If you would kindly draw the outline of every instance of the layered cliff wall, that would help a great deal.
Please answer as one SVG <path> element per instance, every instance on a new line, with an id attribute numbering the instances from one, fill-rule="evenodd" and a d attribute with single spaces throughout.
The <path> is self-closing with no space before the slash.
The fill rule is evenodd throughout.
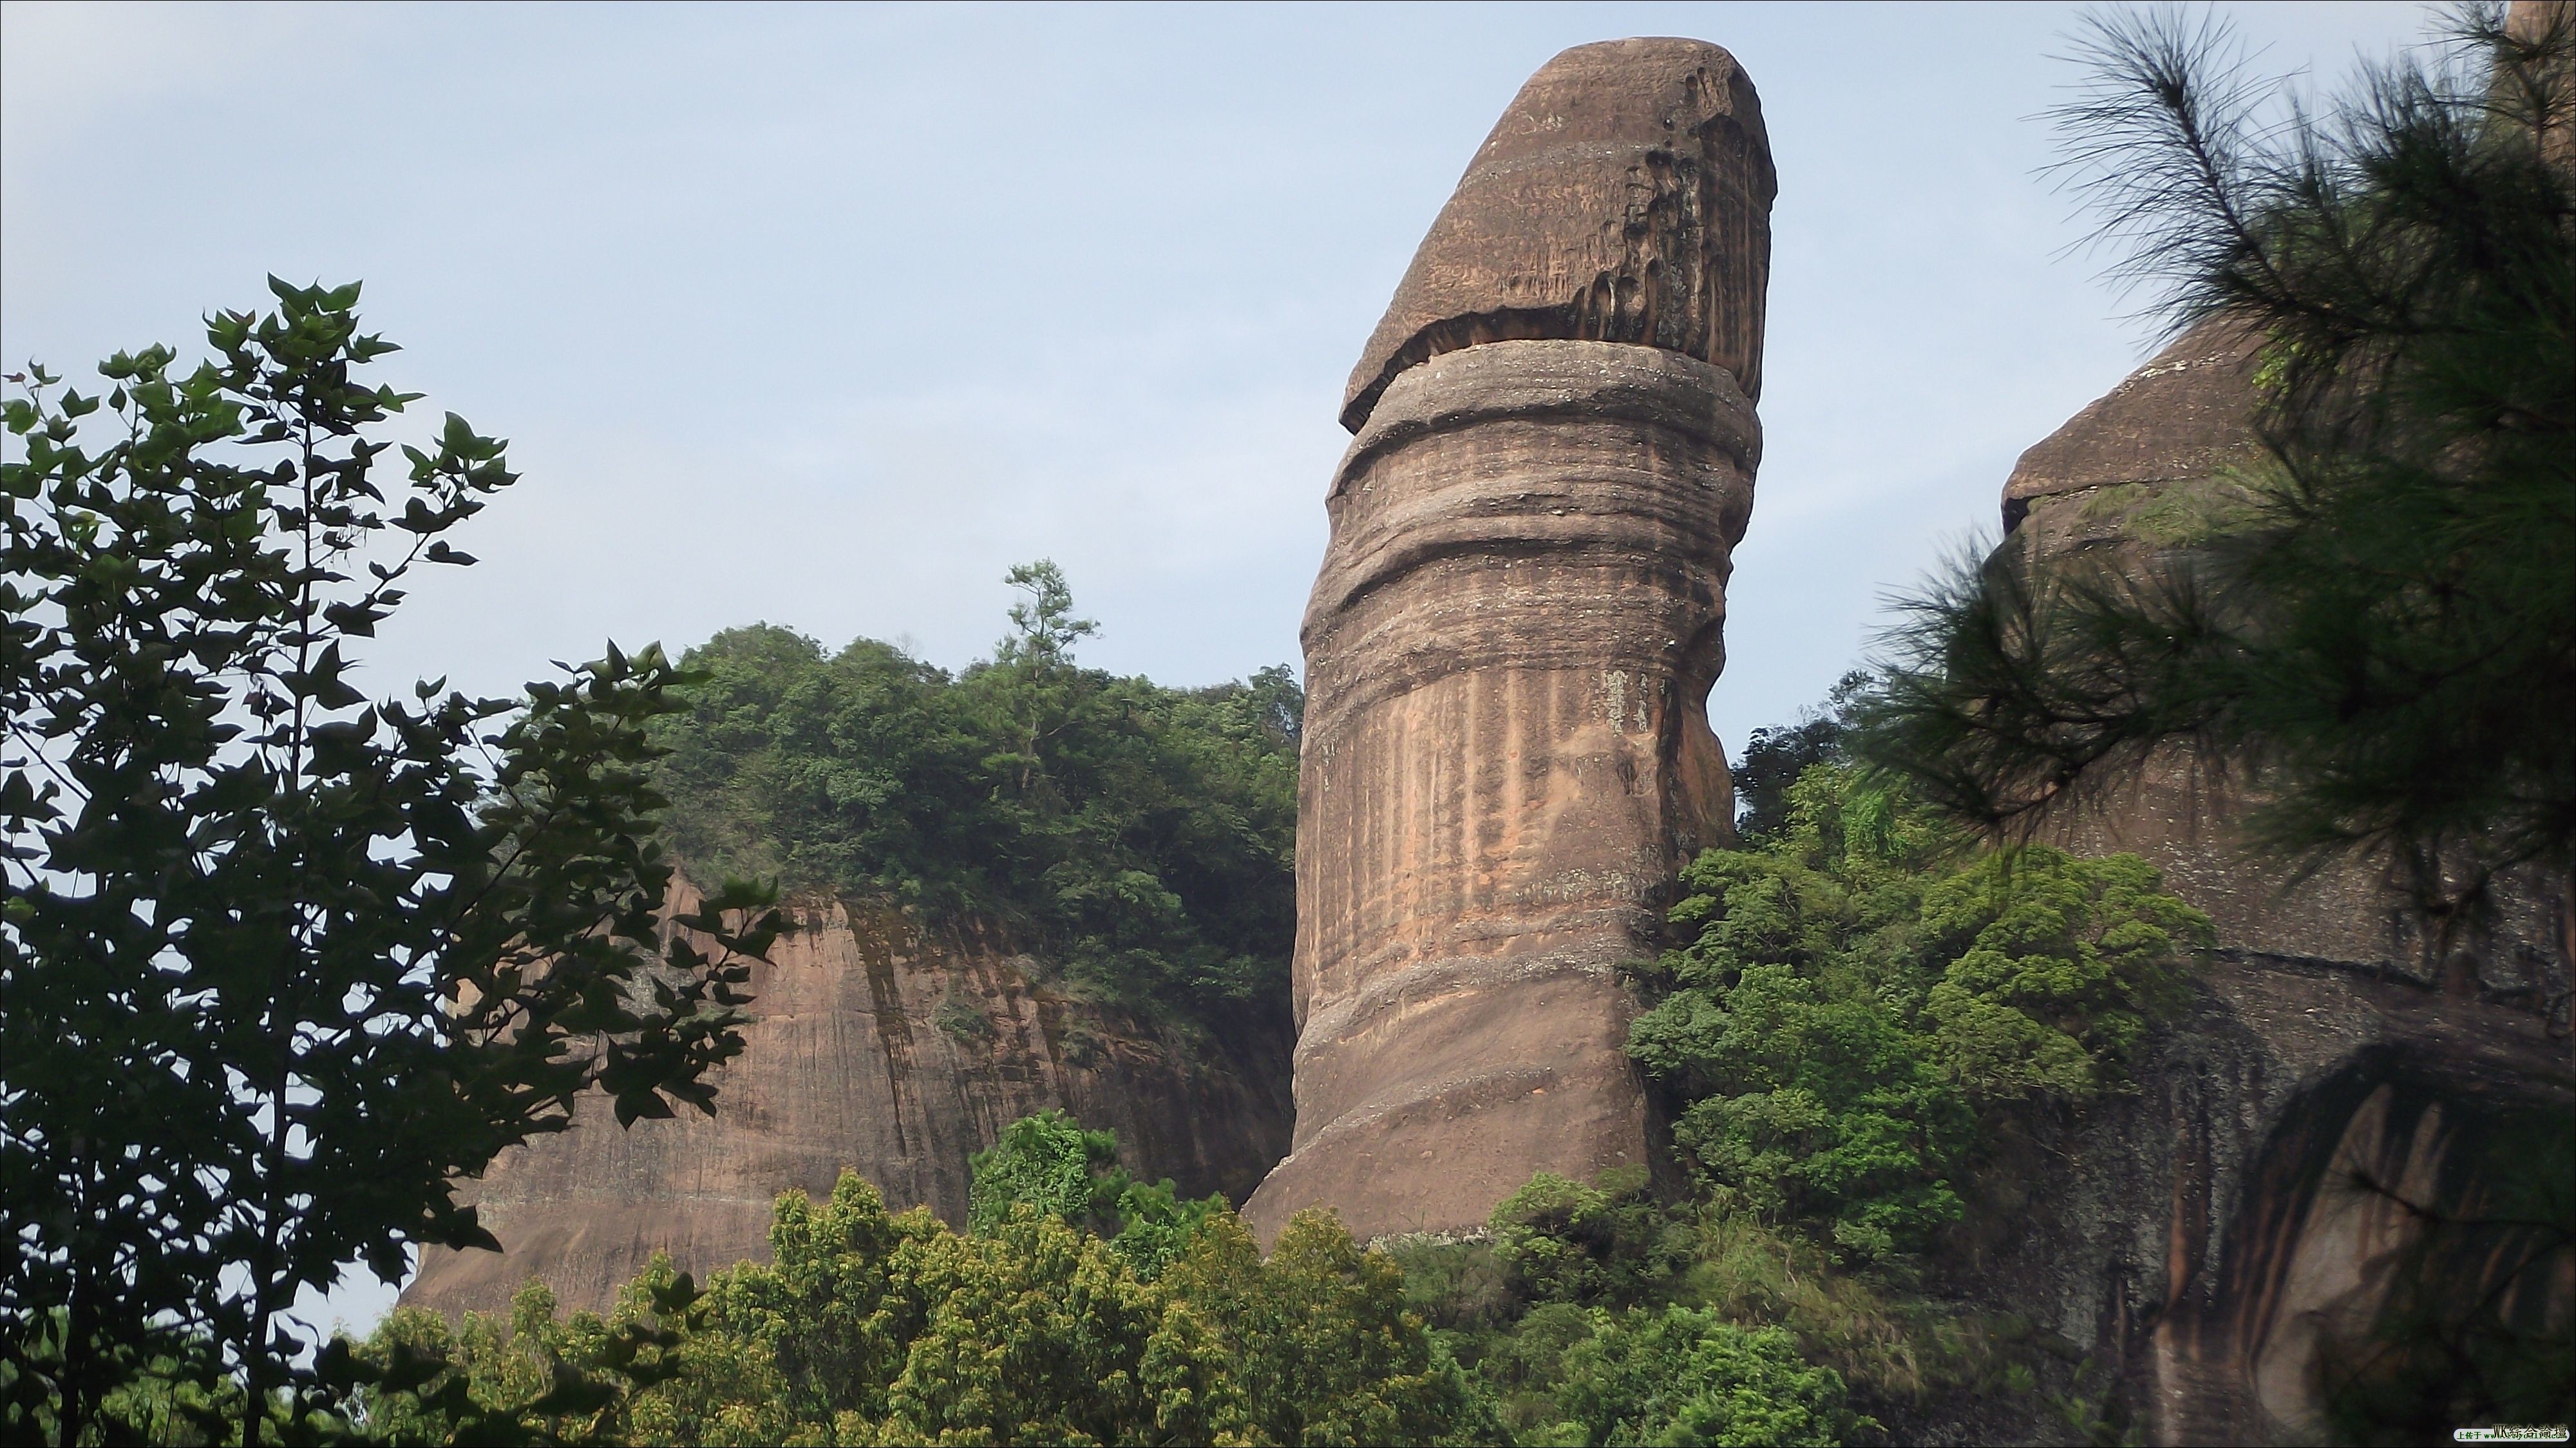
<path id="1" fill-rule="evenodd" d="M 1309 678 L 1299 800 L 1295 1146 L 1247 1207 L 1266 1234 L 1304 1206 L 1331 1206 L 1359 1236 L 1471 1228 L 1536 1171 L 1583 1177 L 1657 1157 L 1646 1091 L 1622 1047 L 1636 1006 L 1616 967 L 1656 949 L 1673 872 L 1695 850 L 1731 838 L 1732 792 L 1703 705 L 1722 664 L 1723 586 L 1751 506 L 1772 175 L 1756 97 L 1730 55 L 1704 42 L 1654 39 L 1577 47 L 1537 72 L 1497 125 L 1433 227 L 1350 379 L 1343 420 L 1356 434 L 1329 489 L 1331 540 L 1303 625 Z"/>
<path id="2" fill-rule="evenodd" d="M 599 1097 L 583 1097 L 572 1128 L 503 1154 L 469 1192 L 504 1253 L 429 1251 L 401 1301 L 440 1311 L 499 1309 L 529 1276 L 543 1278 L 567 1307 L 603 1309 L 658 1249 L 700 1275 L 748 1257 L 765 1258 L 772 1199 L 792 1187 L 823 1197 L 844 1167 L 858 1169 L 897 1210 L 925 1204 L 954 1224 L 966 1217 L 969 1154 L 989 1146 L 1007 1122 L 1052 1107 L 1118 1133 L 1122 1162 L 1145 1179 L 1174 1178 L 1184 1194 L 1246 1197 L 1288 1146 L 1287 1039 L 1253 1030 L 1231 1041 L 1166 1026 L 1070 997 L 1050 984 L 1040 963 L 970 925 L 927 928 L 901 911 L 866 901 L 805 900 L 794 910 L 800 929 L 754 969 L 745 1051 L 715 1072 L 717 1114 L 640 1121 L 621 1131 Z"/>
<path id="3" fill-rule="evenodd" d="M 2347 859 L 2305 876 L 2246 844 L 2244 784 L 2173 747 L 2061 809 L 2045 833 L 2078 853 L 2138 852 L 2159 866 L 2173 891 L 2211 914 L 2221 937 L 2185 1015 L 2160 1033 L 2137 1070 L 2138 1089 L 2070 1122 L 2041 1123 L 1989 1173 L 1951 1265 L 1975 1293 L 2026 1315 L 2106 1371 L 2105 1395 L 2146 1442 L 2298 1442 L 2324 1434 L 2338 1388 L 2395 1360 L 2383 1335 L 2397 1312 L 2471 1315 L 2490 1302 L 2533 1333 L 2565 1332 L 2576 1303 L 2576 1254 L 2544 1232 L 2455 1225 L 2494 1218 L 2531 1165 L 2512 1144 L 2576 1129 L 2576 1068 L 2567 1034 L 2568 944 L 2538 881 L 2509 888 L 2497 929 L 2477 941 L 2439 945 L 2382 867 Z M 2255 340 L 2223 320 L 2190 332 L 2022 457 L 2004 490 L 2005 547 L 2036 567 L 2084 554 L 2112 564 L 2192 547 L 2241 505 L 2239 470 L 2260 458 L 2251 418 Z"/>

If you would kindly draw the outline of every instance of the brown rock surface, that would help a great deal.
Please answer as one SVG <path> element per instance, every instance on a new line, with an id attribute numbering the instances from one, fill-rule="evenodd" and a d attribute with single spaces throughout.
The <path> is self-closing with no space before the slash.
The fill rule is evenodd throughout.
<path id="1" fill-rule="evenodd" d="M 1757 95 L 1729 52 L 1697 39 L 1635 38 L 1575 47 L 1558 55 L 1528 81 L 1496 124 L 1428 234 L 1348 382 L 1341 421 L 1356 433 L 1396 375 L 1432 356 L 1495 339 L 1583 339 L 1642 344 L 1682 353 L 1727 369 L 1746 396 L 1758 400 L 1770 242 L 1767 216 L 1777 187 Z"/>
<path id="2" fill-rule="evenodd" d="M 1694 41 L 1641 40 L 1582 47 L 1556 58 L 1524 88 L 1435 225 L 1355 374 L 1345 422 L 1357 433 L 1327 497 L 1333 535 L 1303 625 L 1308 671 L 1298 845 L 1296 1128 L 1293 1148 L 1246 1209 L 1265 1234 L 1307 1205 L 1334 1206 L 1358 1235 L 1471 1229 L 1538 1170 L 1578 1176 L 1656 1159 L 1647 1095 L 1623 1047 L 1636 1004 L 1616 968 L 1657 949 L 1673 871 L 1692 851 L 1731 837 L 1732 793 L 1703 702 L 1722 665 L 1723 587 L 1750 509 L 1760 433 L 1744 378 L 1757 372 L 1772 176 L 1752 88 L 1723 50 Z"/>
<path id="3" fill-rule="evenodd" d="M 2420 1249 L 2424 1217 L 2350 1183 L 2360 1171 L 2438 1212 L 2476 1214 L 2492 1196 L 2496 1123 L 2532 1111 L 2576 1125 L 2576 1067 L 2567 1038 L 2568 958 L 2540 893 L 2519 881 L 2492 936 L 2441 958 L 2387 874 L 2365 862 L 2338 862 L 2307 877 L 2245 845 L 2242 783 L 2217 777 L 2184 749 L 2170 748 L 2060 810 L 2046 834 L 2078 853 L 2136 852 L 2161 867 L 2170 889 L 2212 914 L 2222 946 L 2201 974 L 2191 1012 L 2156 1041 L 2137 1073 L 2138 1089 L 2071 1123 L 2043 1124 L 2028 1147 L 2026 1181 L 1994 1171 L 1957 1244 L 1959 1277 L 2113 1371 L 2137 1434 L 2158 1443 L 2307 1442 L 2324 1432 L 2326 1368 L 2347 1363 Z M 2243 333 L 2212 323 L 2186 335 L 2022 457 L 2003 493 L 2008 548 L 2042 563 L 2084 552 L 2109 561 L 2189 548 L 2232 487 L 2227 471 L 2259 457 L 2250 418 L 2252 349 Z M 2514 1285 L 2500 1282 L 2492 1249 L 2445 1281 L 2463 1303 L 2497 1290 L 2535 1294 L 2524 1311 L 2565 1331 L 2576 1297 L 2569 1261 Z"/>
<path id="4" fill-rule="evenodd" d="M 567 1307 L 603 1309 L 658 1248 L 699 1274 L 766 1253 L 772 1199 L 792 1187 L 823 1197 L 844 1167 L 856 1167 L 899 1210 L 921 1204 L 962 1225 L 969 1187 L 968 1160 L 1013 1119 L 1056 1106 L 1118 1134 L 1122 1161 L 1144 1178 L 1173 1177 L 1185 1194 L 1245 1198 L 1288 1144 L 1287 1041 L 1186 1042 L 1143 1021 L 1068 999 L 1045 984 L 1038 963 L 967 927 L 925 931 L 901 912 L 862 903 L 810 901 L 797 911 L 804 930 L 782 942 L 749 983 L 755 999 L 744 1053 L 717 1071 L 717 1113 L 617 1127 L 603 1100 L 584 1098 L 572 1129 L 503 1154 L 471 1192 L 504 1253 L 429 1251 L 401 1301 L 442 1311 L 499 1309 L 530 1275 L 545 1279 Z"/>
<path id="5" fill-rule="evenodd" d="M 2537 1015 L 2509 1004 L 2457 998 L 2330 963 L 2229 955 L 2204 972 L 2191 1007 L 2152 1041 L 2126 1090 L 2071 1120 L 2036 1120 L 1996 1146 L 1941 1265 L 1975 1297 L 2033 1323 L 2060 1354 L 2092 1363 L 2091 1395 L 2126 1425 L 2126 1442 L 2236 1444 L 2328 1441 L 2322 1389 L 2334 1368 L 2348 1369 L 2414 1252 L 2427 1249 L 2424 1217 L 2356 1181 L 2366 1175 L 2436 1213 L 2476 1218 L 2492 1210 L 2499 1178 L 2521 1164 L 2496 1148 L 2499 1129 L 2537 1114 L 2564 1124 L 2576 1113 L 2576 1063 Z M 2458 1304 L 2502 1288 L 2529 1322 L 2571 1323 L 2570 1253 L 2508 1284 L 2504 1279 L 2529 1243 L 2482 1230 L 2448 1240 L 2475 1249 L 2437 1279 Z M 1957 1441 L 1996 1441 L 1973 1428 Z"/>
<path id="6" fill-rule="evenodd" d="M 2004 488 L 2005 528 L 2014 532 L 2034 508 L 2045 507 L 2054 522 L 2099 513 L 2146 490 L 2200 483 L 2257 457 L 2258 442 L 2246 412 L 2256 339 L 2223 318 L 2193 328 L 2046 439 L 2023 452 Z M 2086 534 L 2100 539 L 2127 536 L 2115 528 Z"/>
<path id="7" fill-rule="evenodd" d="M 2242 502 L 2236 471 L 2260 466 L 2262 453 L 2252 416 L 2256 338 L 2223 317 L 2193 328 L 2019 459 L 2003 490 L 2004 546 L 2042 564 L 2079 554 L 2112 561 L 2185 553 Z M 2053 841 L 2083 854 L 2135 851 L 2159 865 L 2174 890 L 2211 915 L 2230 950 L 2345 965 L 2429 982 L 2451 963 L 2426 959 L 2430 944 L 2403 894 L 2379 866 L 2349 860 L 2303 875 L 2294 864 L 2248 848 L 2237 822 L 2245 812 L 2242 785 L 2179 748 L 2168 748 L 2125 776 L 2095 781 L 2049 825 Z M 2534 962 L 2552 952 L 2545 910 L 2530 898 L 2508 900 L 2506 928 L 2482 961 L 2487 994 L 2538 991 Z"/>

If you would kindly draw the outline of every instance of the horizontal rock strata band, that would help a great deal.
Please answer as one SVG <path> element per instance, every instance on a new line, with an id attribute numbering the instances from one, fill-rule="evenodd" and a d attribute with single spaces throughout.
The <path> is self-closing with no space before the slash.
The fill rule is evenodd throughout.
<path id="1" fill-rule="evenodd" d="M 1579 1178 L 1656 1159 L 1647 1093 L 1623 1047 L 1638 1005 L 1618 968 L 1658 949 L 1674 871 L 1692 852 L 1732 838 L 1732 790 L 1704 701 L 1723 664 L 1724 585 L 1751 508 L 1773 172 L 1757 96 L 1732 55 L 1706 42 L 1648 37 L 1579 47 L 1557 56 L 1520 90 L 1436 220 L 1351 376 L 1340 418 L 1355 435 L 1326 499 L 1333 532 L 1303 623 L 1308 689 L 1300 774 L 1294 1148 L 1246 1207 L 1265 1237 L 1303 1207 L 1333 1207 L 1360 1236 L 1478 1229 L 1500 1200 L 1542 1170 Z"/>
<path id="2" fill-rule="evenodd" d="M 1728 552 L 1745 527 L 1760 436 L 1751 405 L 1725 369 L 1659 348 L 1577 340 L 1511 340 L 1450 352 L 1395 379 L 1345 457 L 1328 500 L 1335 533 L 1306 620 L 1310 697 L 1301 788 L 1296 1147 L 1252 1201 L 1254 1222 L 1271 1230 L 1299 1205 L 1330 1204 L 1362 1235 L 1469 1228 L 1539 1170 L 1581 1177 L 1649 1158 L 1648 1103 L 1623 1046 L 1636 1006 L 1617 966 L 1654 952 L 1675 862 L 1728 835 L 1732 791 L 1702 703 L 1719 667 Z"/>

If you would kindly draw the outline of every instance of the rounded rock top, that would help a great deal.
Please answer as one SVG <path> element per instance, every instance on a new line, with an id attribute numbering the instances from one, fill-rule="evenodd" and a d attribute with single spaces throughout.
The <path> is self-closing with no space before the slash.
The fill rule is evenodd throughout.
<path id="1" fill-rule="evenodd" d="M 1758 397 L 1763 305 L 1769 258 L 1768 215 L 1777 183 L 1755 88 L 1729 51 L 1703 40 L 1655 37 L 1590 43 L 1562 52 L 1527 81 L 1485 140 L 1425 239 L 1348 382 L 1341 422 L 1356 433 L 1395 375 L 1434 356 L 1488 341 L 1542 339 L 1611 341 L 1661 347 L 1727 368 L 1748 396 Z"/>

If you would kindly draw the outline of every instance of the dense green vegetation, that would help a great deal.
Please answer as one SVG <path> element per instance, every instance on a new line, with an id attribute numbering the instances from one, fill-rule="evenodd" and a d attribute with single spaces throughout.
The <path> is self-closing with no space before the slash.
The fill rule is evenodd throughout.
<path id="1" fill-rule="evenodd" d="M 993 1148 L 973 1155 L 969 1223 L 974 1230 L 995 1230 L 1023 1208 L 1089 1228 L 1108 1239 L 1109 1246 L 1141 1278 L 1151 1281 L 1182 1253 L 1193 1236 L 1211 1216 L 1229 1210 L 1223 1196 L 1182 1200 L 1169 1178 L 1157 1184 L 1138 1181 L 1117 1163 L 1115 1133 L 1086 1130 L 1062 1111 L 1052 1110 L 1006 1125 Z"/>
<path id="2" fill-rule="evenodd" d="M 657 738 L 672 751 L 658 777 L 672 801 L 668 836 L 691 868 L 777 878 L 787 890 L 887 898 L 935 917 L 971 916 L 1000 926 L 1079 986 L 1131 1007 L 1208 1018 L 1246 1010 L 1285 1014 L 1287 955 L 1293 935 L 1296 751 L 1303 696 L 1286 667 L 1263 670 L 1245 682 L 1185 691 L 1078 667 L 1071 650 L 1093 625 L 1076 617 L 1061 573 L 1043 561 L 1012 572 L 1025 594 L 993 656 L 954 676 L 871 639 L 829 655 L 811 640 L 770 625 L 731 630 L 688 652 L 682 666 L 706 676 L 691 687 L 689 711 L 662 722 Z"/>
<path id="3" fill-rule="evenodd" d="M 1686 1194 L 1653 1191 L 1643 1170 L 1586 1184 L 1543 1175 L 1496 1208 L 1486 1241 L 1399 1244 L 1415 1300 L 1521 1442 L 1848 1442 L 1944 1399 L 2018 1392 L 2036 1417 L 2077 1406 L 2040 1404 L 2025 1325 L 1981 1319 L 1943 1301 L 1930 1263 L 1997 1139 L 2025 1112 L 2070 1113 L 2125 1087 L 2123 1069 L 2157 1019 L 2179 1001 L 2182 974 L 2211 929 L 2132 856 L 2084 862 L 2044 848 L 1973 854 L 1917 805 L 1844 763 L 1817 762 L 1784 792 L 1776 826 L 1745 850 L 1706 852 L 1683 873 L 1676 947 L 1636 971 L 1658 1002 L 1634 1024 L 1629 1051 L 1668 1094 Z"/>
<path id="4" fill-rule="evenodd" d="M 507 1325 L 470 1313 L 459 1331 L 431 1313 L 398 1311 L 373 1336 L 363 1355 L 415 1385 L 374 1397 L 368 1427 L 397 1441 L 506 1440 L 735 1444 L 1292 1443 L 1477 1443 L 1497 1440 L 1480 1398 L 1405 1301 L 1403 1274 L 1384 1254 L 1363 1252 L 1328 1215 L 1293 1221 L 1266 1258 L 1222 1202 L 1200 1204 L 1187 1226 L 1141 1254 L 1139 1229 L 1170 1197 L 1121 1184 L 1123 1229 L 1108 1239 L 1046 1208 L 1071 1201 L 1088 1215 L 1117 1177 L 1085 1166 L 1098 1135 L 1054 1116 L 1019 1122 L 976 1165 L 976 1226 L 960 1235 L 922 1209 L 891 1216 L 871 1186 L 846 1174 L 825 1204 L 793 1192 L 779 1201 L 771 1235 L 775 1260 L 722 1271 L 698 1295 L 658 1260 L 606 1320 L 581 1312 L 561 1320 L 542 1286 L 523 1290 Z"/>
<path id="5" fill-rule="evenodd" d="M 1863 784 L 1852 766 L 1816 765 L 1792 788 L 1787 825 L 1773 842 L 1752 852 L 1707 852 L 1683 873 L 1688 894 L 1672 917 L 1694 936 L 1642 974 L 1669 994 L 1634 1025 L 1630 1053 L 1684 1102 L 1674 1132 L 1688 1166 L 1722 1200 L 1771 1221 L 1817 1221 L 1841 1249 L 1874 1258 L 1917 1243 L 1959 1210 L 1947 1173 L 1973 1140 L 1978 1113 L 2042 1097 L 2079 1105 L 2111 1083 L 2154 1015 L 2175 999 L 2180 964 L 2213 941 L 2208 919 L 2161 890 L 2156 872 L 2133 856 L 2081 861 L 2040 845 L 1986 855 L 1953 872 L 1930 865 L 1941 837 L 1910 802 Z"/>
<path id="6" fill-rule="evenodd" d="M 0 465 L 0 1234 L 0 1437 L 77 1443 L 186 1431 L 261 1442 L 335 1413 L 356 1379 L 287 1315 L 300 1290 L 329 1288 L 354 1264 L 398 1281 L 414 1245 L 493 1246 L 455 1187 L 508 1146 L 563 1127 L 574 1095 L 606 1091 L 621 1122 L 710 1102 L 704 1072 L 739 1049 L 736 986 L 782 926 L 764 890 L 718 883 L 688 922 L 715 951 L 660 939 L 671 872 L 656 842 L 649 731 L 683 680 L 657 649 L 619 653 L 514 700 L 474 700 L 423 682 L 405 699 L 368 699 L 348 676 L 417 568 L 471 564 L 447 536 L 515 481 L 502 445 L 455 418 L 389 478 L 382 435 L 414 397 L 357 380 L 392 345 L 358 330 L 358 286 L 298 288 L 272 279 L 273 312 L 219 312 L 206 321 L 207 360 L 188 370 L 160 346 L 109 358 L 91 395 L 31 365 L 4 409 L 14 459 Z"/>
<path id="7" fill-rule="evenodd" d="M 2010 1368 L 1955 1325 L 1897 1307 L 1805 1246 L 1720 1211 L 1655 1202 L 1639 1180 L 1595 1188 L 1542 1179 L 1497 1211 L 1495 1241 L 1362 1251 L 1328 1214 L 1300 1216 L 1264 1258 L 1234 1213 L 1213 1201 L 1145 1254 L 1135 1250 L 1154 1195 L 1124 1187 L 1114 1236 L 1012 1196 L 1011 1183 L 1094 1214 L 1116 1174 L 1094 1165 L 1087 1183 L 1068 1171 L 1098 1136 L 1060 1118 L 1031 1118 L 977 1163 L 978 1222 L 960 1235 L 921 1210 L 895 1215 L 853 1174 L 821 1205 L 792 1192 L 777 1204 L 770 1261 L 719 1272 L 702 1293 L 658 1258 L 608 1316 L 561 1314 L 542 1285 L 524 1288 L 507 1319 L 397 1311 L 359 1352 L 383 1383 L 367 1401 L 365 1430 L 393 1441 L 875 1444 L 1060 1442 L 1235 1443 L 1833 1444 L 1876 1435 L 1877 1424 L 1851 1408 L 1846 1372 L 1924 1387 L 1916 1355 L 1931 1353 L 1962 1387 L 2012 1381 Z"/>
<path id="8" fill-rule="evenodd" d="M 867 1184 L 848 1176 L 827 1204 L 781 1200 L 772 1261 L 720 1272 L 701 1295 L 657 1265 L 608 1317 L 558 1317 L 541 1287 L 523 1293 L 510 1323 L 398 1313 L 362 1355 L 411 1389 L 378 1394 L 371 1422 L 402 1437 L 526 1433 L 597 1442 L 1424 1442 L 1822 1444 L 1886 1437 L 1885 1422 L 1936 1400 L 2019 1393 L 2042 1415 L 2034 1358 L 2013 1327 L 1938 1301 L 1926 1268 L 1994 1125 L 2018 1110 L 2074 1111 L 2110 1091 L 2209 928 L 2135 860 L 2077 861 L 2043 848 L 1959 859 L 1919 807 L 1832 763 L 1812 766 L 1790 790 L 1783 827 L 1755 850 L 1707 853 L 1686 872 L 1677 947 L 1638 971 L 1661 1001 L 1636 1024 L 1631 1050 L 1673 1097 L 1686 1191 L 1655 1190 L 1642 1169 L 1587 1183 L 1541 1175 L 1500 1205 L 1483 1240 L 1410 1240 L 1365 1253 L 1328 1217 L 1301 1218 L 1265 1261 L 1224 1201 L 1185 1202 L 1118 1169 L 1114 1139 L 1053 1112 L 1014 1123 L 976 1160 L 967 1231 L 958 1234 L 921 1211 L 891 1217 Z"/>

